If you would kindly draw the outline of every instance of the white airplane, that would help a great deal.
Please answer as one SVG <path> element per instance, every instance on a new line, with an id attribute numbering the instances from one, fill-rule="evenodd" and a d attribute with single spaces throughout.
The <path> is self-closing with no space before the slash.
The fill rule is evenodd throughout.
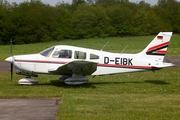
<path id="1" fill-rule="evenodd" d="M 175 65 L 171 63 L 167 63 L 163 62 L 172 34 L 172 32 L 160 32 L 142 52 L 135 54 L 129 54 L 115 53 L 107 52 L 100 50 L 96 50 L 79 47 L 70 46 L 66 45 L 59 45 L 53 46 L 39 53 L 35 54 L 22 55 L 12 56 L 4 59 L 17 69 L 17 74 L 21 75 L 25 75 L 26 77 L 19 80 L 19 84 L 33 84 L 38 83 L 38 80 L 30 78 L 33 77 L 37 77 L 37 74 L 42 74 L 63 75 L 59 78 L 67 84 L 72 85 L 77 85 L 82 84 L 88 82 L 88 78 L 84 76 L 91 75 L 95 76 L 97 75 L 116 74 L 118 73 L 133 72 L 151 70 L 158 70 L 165 67 L 170 67 Z"/>

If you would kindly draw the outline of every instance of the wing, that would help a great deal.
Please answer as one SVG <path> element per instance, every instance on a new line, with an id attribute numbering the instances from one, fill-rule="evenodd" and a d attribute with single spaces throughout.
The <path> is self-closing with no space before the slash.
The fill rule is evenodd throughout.
<path id="1" fill-rule="evenodd" d="M 62 75 L 66 75 L 79 74 L 86 75 L 90 75 L 96 71 L 97 67 L 97 63 L 88 61 L 72 61 L 74 62 L 70 62 L 60 67 L 55 70 L 49 70 L 49 73 L 53 74 Z"/>

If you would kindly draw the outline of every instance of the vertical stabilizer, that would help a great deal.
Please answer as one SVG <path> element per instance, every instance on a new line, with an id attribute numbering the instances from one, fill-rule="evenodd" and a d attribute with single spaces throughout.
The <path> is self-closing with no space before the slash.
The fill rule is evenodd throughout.
<path id="1" fill-rule="evenodd" d="M 161 62 L 162 62 L 165 56 L 168 46 L 169 45 L 172 34 L 172 32 L 160 32 L 151 42 L 143 51 L 139 53 L 141 59 L 147 59 L 152 61 Z"/>

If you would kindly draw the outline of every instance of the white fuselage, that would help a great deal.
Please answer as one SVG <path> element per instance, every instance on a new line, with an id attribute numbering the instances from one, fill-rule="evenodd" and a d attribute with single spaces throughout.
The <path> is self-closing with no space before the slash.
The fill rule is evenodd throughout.
<path id="1" fill-rule="evenodd" d="M 15 68 L 21 71 L 29 73 L 40 74 L 49 74 L 49 70 L 55 70 L 61 66 L 66 64 L 72 61 L 80 60 L 85 61 L 89 61 L 97 63 L 97 70 L 91 75 L 96 75 L 113 74 L 127 72 L 141 71 L 150 69 L 154 68 L 151 66 L 155 66 L 159 64 L 158 60 L 154 61 L 149 61 L 141 58 L 139 54 L 127 54 L 113 53 L 96 50 L 83 48 L 70 46 L 60 45 L 59 46 L 55 46 L 55 48 L 46 56 L 41 55 L 43 54 L 37 53 L 39 54 L 21 55 L 13 56 L 14 60 L 14 64 Z M 72 54 L 71 58 L 63 58 L 53 57 L 56 55 L 54 55 L 57 50 L 65 50 L 63 49 L 71 50 Z M 85 58 L 82 59 L 78 58 L 78 59 L 74 57 L 76 53 L 75 51 L 80 51 L 84 53 L 85 53 Z M 97 58 L 91 57 L 91 54 L 95 55 Z M 8 61 L 8 58 L 5 60 Z"/>

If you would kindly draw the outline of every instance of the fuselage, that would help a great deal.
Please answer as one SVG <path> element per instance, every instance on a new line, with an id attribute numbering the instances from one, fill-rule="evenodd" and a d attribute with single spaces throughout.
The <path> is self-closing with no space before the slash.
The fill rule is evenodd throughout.
<path id="1" fill-rule="evenodd" d="M 10 62 L 14 61 L 13 63 L 15 68 L 23 72 L 33 74 L 49 74 L 50 69 L 51 70 L 55 70 L 64 65 L 70 62 L 75 61 L 80 61 L 78 60 L 84 61 L 88 61 L 97 63 L 97 70 L 91 75 L 98 75 L 113 74 L 126 72 L 145 71 L 143 70 L 157 69 L 154 66 L 161 64 L 158 60 L 154 61 L 150 61 L 145 59 L 141 59 L 141 58 L 140 54 L 124 54 L 107 52 L 99 50 L 96 50 L 78 47 L 63 45 L 58 45 L 49 48 L 37 54 L 21 55 L 19 55 L 7 58 L 6 61 Z M 60 52 L 64 51 L 68 52 L 68 56 L 59 56 Z"/>

